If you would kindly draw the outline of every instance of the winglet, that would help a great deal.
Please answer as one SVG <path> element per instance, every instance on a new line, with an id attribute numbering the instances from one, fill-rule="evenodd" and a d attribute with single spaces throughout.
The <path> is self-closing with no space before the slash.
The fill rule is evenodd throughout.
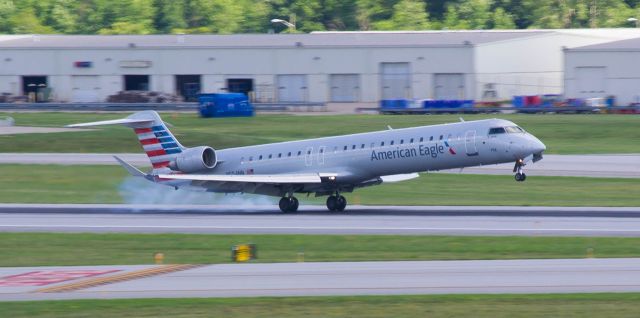
<path id="1" fill-rule="evenodd" d="M 122 166 L 133 176 L 138 177 L 147 177 L 147 175 L 128 163 L 116 156 L 113 156 L 120 164 Z"/>

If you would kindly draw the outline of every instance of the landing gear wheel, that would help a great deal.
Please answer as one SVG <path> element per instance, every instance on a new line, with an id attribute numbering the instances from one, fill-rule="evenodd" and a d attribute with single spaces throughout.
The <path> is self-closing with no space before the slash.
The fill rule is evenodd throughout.
<path id="1" fill-rule="evenodd" d="M 515 180 L 519 182 L 525 181 L 526 179 L 526 175 L 523 168 L 525 165 L 524 161 L 522 159 L 518 159 L 515 164 L 514 167 L 513 172 L 516 172 L 515 176 Z"/>
<path id="2" fill-rule="evenodd" d="M 335 196 L 332 195 L 328 197 L 326 201 L 326 205 L 329 210 L 330 211 L 335 212 L 333 211 L 337 211 L 338 205 L 338 198 Z"/>
<path id="3" fill-rule="evenodd" d="M 515 180 L 519 182 L 525 181 L 526 179 L 526 174 L 522 173 L 517 173 L 515 176 Z"/>
<path id="4" fill-rule="evenodd" d="M 293 197 L 284 197 L 280 199 L 279 203 L 279 207 L 282 212 L 287 213 L 297 212 L 299 206 L 299 202 L 297 198 Z"/>
<path id="5" fill-rule="evenodd" d="M 341 196 L 340 195 L 337 199 L 337 211 L 341 212 L 344 211 L 347 205 L 347 201 L 345 197 Z"/>

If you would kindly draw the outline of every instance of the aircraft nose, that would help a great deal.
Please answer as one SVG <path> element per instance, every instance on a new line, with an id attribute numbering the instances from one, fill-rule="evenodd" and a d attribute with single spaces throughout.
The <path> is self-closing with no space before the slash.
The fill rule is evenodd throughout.
<path id="1" fill-rule="evenodd" d="M 531 152 L 535 154 L 541 153 L 546 150 L 546 145 L 543 143 L 537 138 L 533 136 L 531 136 L 532 138 L 530 145 L 531 149 Z"/>

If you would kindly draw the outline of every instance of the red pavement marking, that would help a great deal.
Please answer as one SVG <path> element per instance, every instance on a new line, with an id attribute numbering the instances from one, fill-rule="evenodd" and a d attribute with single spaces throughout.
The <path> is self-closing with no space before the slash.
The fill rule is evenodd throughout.
<path id="1" fill-rule="evenodd" d="M 61 282 L 76 279 L 89 277 L 112 273 L 122 271 L 117 269 L 115 270 L 66 270 L 44 271 L 36 271 L 20 274 L 10 276 L 0 277 L 0 287 L 12 287 L 35 286 L 42 286 Z"/>

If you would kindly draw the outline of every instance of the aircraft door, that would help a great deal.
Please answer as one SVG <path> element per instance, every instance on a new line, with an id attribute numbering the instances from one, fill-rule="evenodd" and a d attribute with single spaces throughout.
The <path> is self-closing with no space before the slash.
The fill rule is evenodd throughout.
<path id="1" fill-rule="evenodd" d="M 469 156 L 477 156 L 478 152 L 476 144 L 476 131 L 474 130 L 470 130 L 466 132 L 465 137 L 465 145 L 466 155 Z"/>
<path id="2" fill-rule="evenodd" d="M 322 146 L 318 148 L 317 161 L 318 165 L 324 165 L 325 159 L 326 146 Z"/>
<path id="3" fill-rule="evenodd" d="M 310 166 L 312 165 L 313 157 L 312 152 L 313 154 L 313 147 L 309 147 L 306 149 L 305 156 L 305 164 L 306 166 Z"/>

